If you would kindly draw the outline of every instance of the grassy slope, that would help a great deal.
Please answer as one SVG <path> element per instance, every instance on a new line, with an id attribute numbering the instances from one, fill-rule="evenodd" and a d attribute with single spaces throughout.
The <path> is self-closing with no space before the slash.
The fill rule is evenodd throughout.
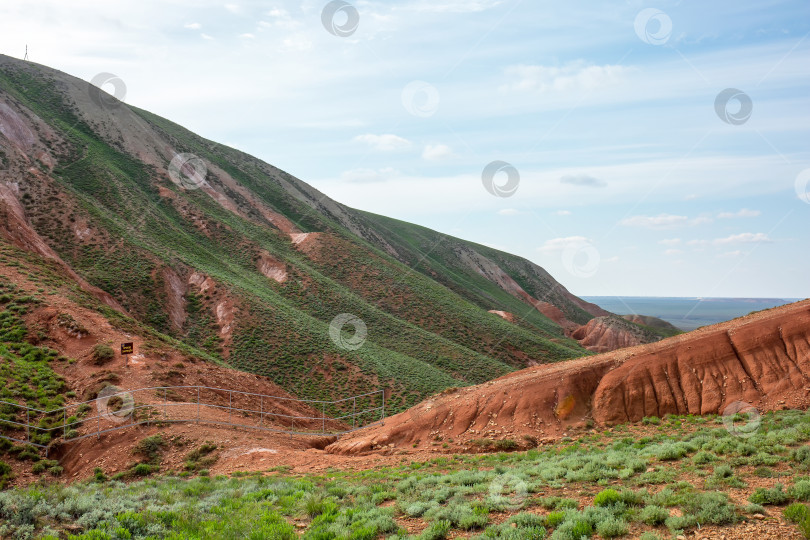
<path id="1" fill-rule="evenodd" d="M 208 299 L 189 296 L 189 319 L 182 331 L 174 333 L 168 321 L 161 269 L 169 267 L 183 274 L 195 269 L 212 277 L 237 299 L 241 310 L 234 333 L 230 362 L 238 367 L 266 375 L 303 397 L 341 397 L 382 385 L 392 387 L 391 409 L 399 410 L 445 388 L 480 382 L 526 365 L 527 359 L 553 362 L 585 353 L 576 343 L 562 337 L 558 327 L 538 313 L 529 313 L 519 327 L 481 310 L 482 297 L 497 297 L 497 307 L 520 311 L 516 301 L 487 282 L 474 282 L 448 266 L 444 285 L 412 271 L 355 235 L 324 213 L 314 211 L 287 193 L 272 175 L 269 166 L 241 153 L 205 140 L 172 123 L 140 110 L 135 112 L 164 132 L 178 151 L 193 152 L 218 165 L 263 201 L 295 222 L 301 230 L 329 232 L 340 242 L 351 268 L 361 269 L 360 278 L 329 263 L 315 263 L 293 249 L 287 237 L 256 219 L 244 219 L 222 208 L 202 191 L 182 191 L 146 165 L 101 139 L 92 128 L 80 120 L 47 76 L 27 69 L 0 73 L 0 88 L 28 107 L 69 140 L 66 145 L 51 150 L 59 157 L 52 183 L 37 182 L 36 193 L 23 195 L 23 202 L 34 226 L 60 255 L 93 284 L 113 294 L 135 317 L 160 331 L 204 348 L 216 358 L 222 350 Z M 358 351 L 348 352 L 336 348 L 328 338 L 328 324 L 337 313 L 350 312 L 366 321 L 370 340 Z M 291 278 L 284 284 L 273 283 L 256 270 L 255 260 L 260 249 L 287 263 Z M 86 218 L 96 234 L 83 242 L 72 232 L 73 221 Z M 173 191 L 180 204 L 173 204 L 159 194 L 158 185 Z M 472 287 L 481 287 L 480 296 L 458 295 Z M 391 301 L 394 288 L 400 303 Z M 195 223 L 207 226 L 205 235 Z M 239 204 L 240 195 L 228 193 Z"/>
<path id="2" fill-rule="evenodd" d="M 472 242 L 445 235 L 427 228 L 368 212 L 358 212 L 369 222 L 386 233 L 386 237 L 398 251 L 404 255 L 409 265 L 427 275 L 436 275 L 436 279 L 458 294 L 487 309 L 500 309 L 518 314 L 533 325 L 542 328 L 556 326 L 545 317 L 476 272 L 463 265 L 455 255 L 455 250 L 462 247 L 473 250 L 493 261 L 506 271 L 524 290 L 535 298 L 555 304 L 564 312 L 568 319 L 583 324 L 593 317 L 563 295 L 556 280 L 528 260 Z"/>
<path id="3" fill-rule="evenodd" d="M 660 538 L 699 530 L 702 536 L 721 537 L 728 527 L 762 513 L 771 524 L 789 503 L 810 501 L 810 478 L 804 475 L 810 467 L 810 453 L 802 443 L 810 439 L 810 416 L 797 410 L 764 414 L 761 425 L 747 438 L 734 436 L 721 417 L 670 417 L 583 434 L 540 449 L 488 455 L 457 455 L 365 471 L 330 471 L 328 475 L 245 474 L 229 477 L 182 479 L 190 473 L 165 472 L 157 479 L 130 483 L 110 482 L 101 473 L 95 482 L 66 486 L 59 484 L 0 493 L 0 518 L 7 519 L 5 533 L 24 531 L 56 534 L 67 526 L 79 525 L 83 533 L 75 538 L 306 538 L 311 539 L 408 537 L 405 525 L 423 539 L 442 539 L 448 534 L 463 534 L 471 537 L 522 539 L 531 538 L 578 539 L 582 536 Z M 802 509 L 795 503 L 787 514 L 801 517 Z M 745 433 L 746 416 L 736 424 Z M 803 525 L 810 534 L 810 518 Z"/>

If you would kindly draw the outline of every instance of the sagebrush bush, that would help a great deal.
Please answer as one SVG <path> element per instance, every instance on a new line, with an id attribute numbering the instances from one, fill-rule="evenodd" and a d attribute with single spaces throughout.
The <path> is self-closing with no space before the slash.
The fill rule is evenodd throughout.
<path id="1" fill-rule="evenodd" d="M 767 505 L 778 505 L 782 504 L 788 500 L 788 494 L 784 492 L 782 483 L 778 483 L 772 488 L 757 488 L 749 498 L 749 501 L 756 504 Z"/>
<path id="2" fill-rule="evenodd" d="M 788 490 L 789 497 L 796 500 L 805 502 L 810 501 L 810 480 L 804 479 L 802 480 L 797 480 L 793 486 Z"/>
<path id="3" fill-rule="evenodd" d="M 100 366 L 105 364 L 112 360 L 115 356 L 115 352 L 110 346 L 103 344 L 98 344 L 93 348 L 92 357 L 93 361 L 96 365 Z"/>
<path id="4" fill-rule="evenodd" d="M 810 468 L 810 446 L 806 445 L 792 451 L 790 456 L 792 460 L 807 468 Z"/>
<path id="5" fill-rule="evenodd" d="M 446 521 L 438 521 L 432 523 L 419 537 L 420 540 L 441 540 L 445 539 L 452 526 L 450 522 Z"/>
<path id="6" fill-rule="evenodd" d="M 622 519 L 614 517 L 611 517 L 596 524 L 596 530 L 597 533 L 604 538 L 611 538 L 625 535 L 629 531 L 629 527 L 626 521 Z"/>
<path id="7" fill-rule="evenodd" d="M 668 510 L 662 507 L 655 505 L 649 505 L 644 507 L 639 514 L 639 518 L 642 522 L 652 526 L 663 524 L 669 516 L 670 514 Z"/>

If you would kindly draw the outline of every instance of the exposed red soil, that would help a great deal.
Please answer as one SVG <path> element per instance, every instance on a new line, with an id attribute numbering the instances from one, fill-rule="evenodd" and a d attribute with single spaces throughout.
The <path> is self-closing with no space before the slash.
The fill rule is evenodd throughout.
<path id="1" fill-rule="evenodd" d="M 124 309 L 120 305 L 111 295 L 90 284 L 69 267 L 33 228 L 28 221 L 22 206 L 17 198 L 15 186 L 0 182 L 0 235 L 18 247 L 38 254 L 49 260 L 57 262 L 64 270 L 82 289 L 102 301 L 109 306 L 123 313 Z M 33 170 L 31 172 L 39 175 L 39 171 Z"/>
<path id="2" fill-rule="evenodd" d="M 513 323 L 516 322 L 516 318 L 514 314 L 510 312 L 499 310 L 490 310 L 487 312 L 497 315 L 503 319 Z"/>
<path id="3" fill-rule="evenodd" d="M 604 425 L 635 421 L 649 415 L 722 413 L 732 402 L 743 401 L 762 411 L 786 408 L 807 408 L 810 403 L 810 299 L 698 330 L 658 342 L 571 361 L 528 368 L 480 385 L 443 393 L 387 420 L 385 425 L 362 430 L 327 447 L 327 451 L 340 454 L 356 454 L 374 451 L 389 452 L 398 448 L 410 448 L 434 439 L 452 438 L 457 442 L 476 438 L 517 439 L 524 435 L 540 439 L 558 436 L 590 419 Z"/>
<path id="4" fill-rule="evenodd" d="M 622 348 L 630 347 L 642 344 L 641 333 L 633 333 L 620 324 L 616 324 L 613 317 L 596 317 L 570 333 L 569 337 L 575 339 L 584 347 L 590 351 L 600 353 L 613 351 Z"/>
<path id="5" fill-rule="evenodd" d="M 288 274 L 286 264 L 280 261 L 265 251 L 261 251 L 257 264 L 258 270 L 266 277 L 280 283 L 282 283 L 286 281 Z"/>

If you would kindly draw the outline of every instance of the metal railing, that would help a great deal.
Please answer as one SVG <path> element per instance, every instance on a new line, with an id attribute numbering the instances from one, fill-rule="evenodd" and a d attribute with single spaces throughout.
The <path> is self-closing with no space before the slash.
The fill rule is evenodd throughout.
<path id="1" fill-rule="evenodd" d="M 143 424 L 170 422 L 193 422 L 256 429 L 292 435 L 329 435 L 338 436 L 361 428 L 385 423 L 385 392 L 380 390 L 333 401 L 300 399 L 266 395 L 205 386 L 162 386 L 119 391 L 114 387 L 103 388 L 97 398 L 51 410 L 43 410 L 0 400 L 0 410 L 7 416 L 21 420 L 0 419 L 0 438 L 48 449 L 49 441 L 60 436 L 66 443 Z M 313 411 L 314 416 L 295 414 L 293 407 L 297 404 L 303 404 Z M 327 416 L 327 409 L 340 411 L 348 409 L 351 401 L 351 412 L 331 417 Z M 95 416 L 86 416 L 94 407 L 96 411 Z M 18 432 L 10 436 L 5 431 Z M 24 410 L 25 422 L 20 419 Z"/>

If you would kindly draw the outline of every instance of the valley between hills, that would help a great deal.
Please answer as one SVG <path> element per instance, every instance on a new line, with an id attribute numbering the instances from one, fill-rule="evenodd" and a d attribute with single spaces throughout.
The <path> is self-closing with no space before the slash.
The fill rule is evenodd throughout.
<path id="1" fill-rule="evenodd" d="M 810 535 L 810 415 L 810 301 L 806 300 L 685 333 L 655 318 L 616 316 L 572 294 L 543 269 L 528 260 L 409 223 L 346 207 L 269 163 L 200 137 L 162 117 L 112 99 L 100 100 L 88 83 L 47 67 L 0 56 L 0 427 L 0 537 L 7 538 L 578 538 L 802 538 Z M 115 416 L 96 415 L 99 399 L 108 391 L 135 392 L 133 423 L 122 429 Z M 357 417 L 358 400 L 340 400 L 377 391 L 385 398 L 383 423 L 370 413 Z M 170 164 L 182 153 L 205 165 L 204 177 Z M 213 392 L 201 406 L 198 386 L 242 392 Z M 117 348 L 131 342 L 136 353 L 124 359 Z M 359 407 L 376 411 L 372 397 L 364 396 Z M 186 417 L 170 418 L 169 404 Z"/>

